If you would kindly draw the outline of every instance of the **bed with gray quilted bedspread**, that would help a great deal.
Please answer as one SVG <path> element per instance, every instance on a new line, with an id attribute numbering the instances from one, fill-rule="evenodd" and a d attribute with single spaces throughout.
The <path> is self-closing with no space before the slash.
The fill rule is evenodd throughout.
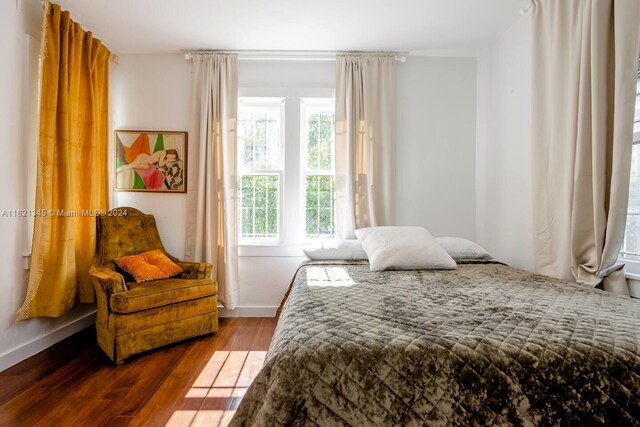
<path id="1" fill-rule="evenodd" d="M 391 425 L 396 426 L 495 425 L 640 426 L 640 301 L 522 271 L 498 263 L 476 261 L 458 264 L 458 270 L 444 271 L 433 270 L 370 272 L 367 262 L 309 262 L 296 273 L 263 368 L 246 393 L 231 424 L 267 426 L 284 425 Z"/>

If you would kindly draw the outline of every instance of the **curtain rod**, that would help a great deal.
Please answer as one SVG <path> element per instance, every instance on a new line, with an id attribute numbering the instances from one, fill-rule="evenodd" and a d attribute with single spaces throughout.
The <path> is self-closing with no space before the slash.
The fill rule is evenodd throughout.
<path id="1" fill-rule="evenodd" d="M 245 50 L 227 51 L 205 50 L 196 50 L 192 51 L 185 51 L 184 58 L 188 61 L 192 59 L 193 54 L 202 53 L 213 53 L 217 52 L 224 53 L 236 53 L 239 60 L 270 61 L 335 61 L 337 55 L 348 54 L 377 55 L 375 54 L 393 56 L 395 60 L 402 63 L 406 62 L 406 56 L 409 52 L 390 52 L 386 51 L 380 52 L 362 52 L 340 51 L 304 51 L 296 50 L 286 51 L 264 50 Z"/>

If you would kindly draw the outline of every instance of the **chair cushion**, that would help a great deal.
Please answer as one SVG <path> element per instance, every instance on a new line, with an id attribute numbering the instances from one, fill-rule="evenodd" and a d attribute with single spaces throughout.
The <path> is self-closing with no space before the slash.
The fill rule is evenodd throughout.
<path id="1" fill-rule="evenodd" d="M 213 295 L 183 302 L 125 314 L 121 313 L 109 313 L 107 326 L 109 332 L 116 336 L 135 332 L 162 325 L 168 325 L 186 319 L 217 312 L 217 295 Z"/>
<path id="2" fill-rule="evenodd" d="M 132 282 L 127 282 L 128 291 L 119 293 L 112 294 L 110 298 L 110 303 L 111 311 L 117 313 L 130 313 L 162 306 L 178 303 L 212 295 L 217 295 L 217 282 L 207 279 L 185 279 L 171 278 L 140 283 Z"/>
<path id="3" fill-rule="evenodd" d="M 153 280 L 164 279 L 181 274 L 184 270 L 180 267 L 159 250 L 153 250 L 139 254 L 121 257 L 114 260 L 118 266 L 134 277 L 135 281 L 139 283 Z"/>

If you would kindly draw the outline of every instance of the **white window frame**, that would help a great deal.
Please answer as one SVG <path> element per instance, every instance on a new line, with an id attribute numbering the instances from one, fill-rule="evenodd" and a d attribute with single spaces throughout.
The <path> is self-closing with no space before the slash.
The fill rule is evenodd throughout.
<path id="1" fill-rule="evenodd" d="M 307 169 L 307 154 L 306 150 L 307 144 L 306 138 L 307 134 L 307 122 L 306 118 L 307 110 L 311 108 L 318 109 L 325 109 L 335 114 L 335 98 L 331 97 L 304 97 L 300 99 L 300 122 L 301 126 L 300 133 L 300 167 L 301 171 L 300 176 L 300 186 L 301 190 L 299 210 L 301 216 L 300 221 L 301 228 L 300 232 L 304 238 L 304 242 L 309 243 L 317 242 L 319 240 L 334 239 L 336 235 L 324 237 L 307 237 L 306 228 L 306 179 L 307 175 L 325 176 L 333 176 L 335 181 L 335 140 L 334 143 L 334 150 L 332 158 L 331 170 Z M 335 215 L 334 217 L 334 232 L 335 230 Z M 334 215 L 335 213 L 335 205 L 334 207 Z"/>
<path id="2" fill-rule="evenodd" d="M 238 91 L 240 98 L 268 97 L 285 98 L 285 103 L 284 162 L 284 180 L 281 185 L 280 238 L 280 242 L 266 242 L 262 240 L 253 240 L 239 239 L 239 257 L 303 257 L 302 249 L 311 246 L 305 240 L 305 235 L 299 207 L 302 203 L 300 199 L 304 194 L 304 189 L 300 188 L 301 184 L 301 155 L 300 128 L 301 124 L 300 113 L 300 98 L 335 98 L 335 88 L 259 87 L 246 87 L 240 86 Z"/>
<path id="3" fill-rule="evenodd" d="M 640 255 L 632 252 L 627 252 L 623 250 L 625 245 L 626 237 L 626 228 L 625 230 L 625 234 L 623 238 L 623 243 L 622 248 L 619 254 L 619 258 L 624 261 L 633 261 L 640 264 Z M 636 104 L 638 104 L 637 100 L 640 95 L 640 71 L 637 76 L 636 91 Z M 632 141 L 632 145 L 636 145 L 640 143 L 640 132 L 634 132 Z M 640 122 L 634 114 L 634 129 L 636 124 L 636 123 Z M 627 215 L 629 215 L 629 209 L 627 209 Z M 638 109 L 638 105 L 635 105 L 634 112 L 636 107 Z"/>
<path id="4" fill-rule="evenodd" d="M 640 131 L 635 132 L 635 130 L 636 124 L 640 123 L 640 117 L 636 117 L 634 112 L 634 125 L 633 144 L 640 144 Z M 640 70 L 639 70 L 637 75 L 636 88 L 636 103 L 635 108 L 639 108 L 640 104 L 638 101 L 638 97 L 640 96 Z"/>
<path id="5" fill-rule="evenodd" d="M 637 298 L 640 298 L 640 257 L 632 253 L 621 251 L 618 258 L 618 262 L 625 264 L 627 268 L 626 276 L 628 280 L 630 295 Z M 632 143 L 634 145 L 640 144 L 640 132 L 634 132 Z M 638 73 L 636 87 L 636 105 L 638 95 L 640 95 L 640 70 Z M 634 113 L 634 129 L 637 121 Z M 624 239 L 626 240 L 626 229 Z"/>
<path id="6" fill-rule="evenodd" d="M 238 108 L 256 109 L 271 108 L 278 109 L 280 113 L 280 122 L 281 127 L 280 132 L 280 169 L 245 169 L 243 166 L 243 160 L 240 150 L 241 144 L 239 138 L 237 142 L 238 182 L 238 241 L 239 245 L 262 244 L 275 244 L 283 242 L 283 211 L 284 205 L 283 201 L 286 157 L 285 153 L 286 135 L 285 97 L 245 97 L 241 96 L 238 100 Z M 242 176 L 250 176 L 255 175 L 259 176 L 268 175 L 278 176 L 278 204 L 277 235 L 274 237 L 243 237 L 241 233 L 242 222 L 241 224 L 242 212 L 241 205 L 242 197 L 241 180 Z"/>

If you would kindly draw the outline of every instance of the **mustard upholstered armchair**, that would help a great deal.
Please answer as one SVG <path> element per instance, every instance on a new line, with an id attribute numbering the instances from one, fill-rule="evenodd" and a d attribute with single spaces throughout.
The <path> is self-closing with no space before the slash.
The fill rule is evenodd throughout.
<path id="1" fill-rule="evenodd" d="M 211 279 L 212 264 L 183 262 L 167 253 L 160 239 L 154 217 L 132 208 L 118 208 L 110 211 L 108 215 L 97 217 L 97 249 L 90 275 L 96 292 L 97 312 L 96 327 L 98 344 L 111 359 L 120 363 L 129 356 L 168 344 L 218 330 L 217 303 L 217 283 Z M 180 276 L 167 279 L 137 283 L 114 263 L 115 258 L 159 249 L 180 266 L 184 271 Z"/>

